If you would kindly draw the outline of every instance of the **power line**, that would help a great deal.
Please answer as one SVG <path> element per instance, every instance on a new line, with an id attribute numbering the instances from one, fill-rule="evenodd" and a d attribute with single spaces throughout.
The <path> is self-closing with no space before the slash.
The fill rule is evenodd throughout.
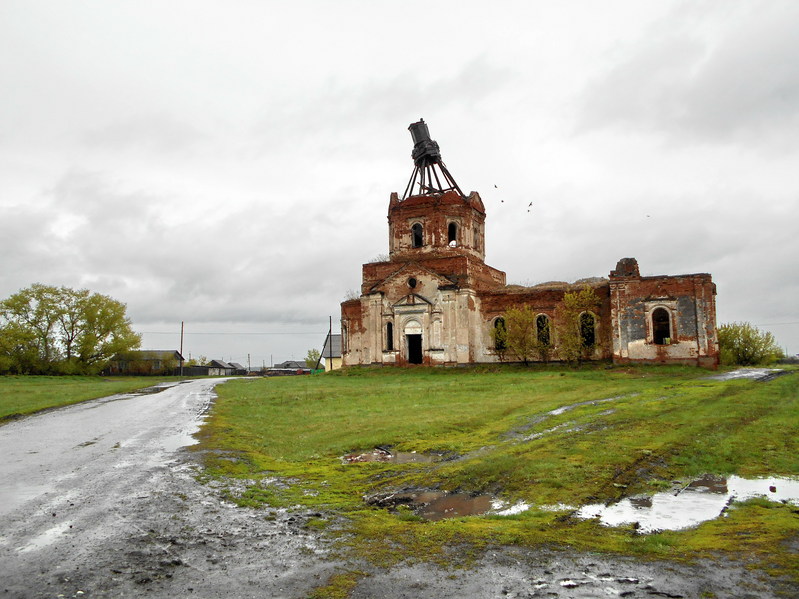
<path id="1" fill-rule="evenodd" d="M 185 332 L 184 335 L 234 335 L 238 336 L 251 335 L 323 335 L 327 332 L 311 331 L 305 332 Z M 178 335 L 179 331 L 137 331 L 144 334 Z"/>

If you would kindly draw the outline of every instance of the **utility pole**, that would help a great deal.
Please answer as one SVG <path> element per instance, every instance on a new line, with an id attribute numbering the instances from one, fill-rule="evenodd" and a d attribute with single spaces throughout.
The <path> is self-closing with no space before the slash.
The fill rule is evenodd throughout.
<path id="1" fill-rule="evenodd" d="M 329 318 L 328 348 L 330 371 L 334 370 L 333 369 L 332 352 L 332 314 Z"/>
<path id="2" fill-rule="evenodd" d="M 180 369 L 179 373 L 182 378 L 183 375 L 183 349 L 184 327 L 184 323 L 185 322 L 181 321 L 181 325 L 180 348 Z"/>

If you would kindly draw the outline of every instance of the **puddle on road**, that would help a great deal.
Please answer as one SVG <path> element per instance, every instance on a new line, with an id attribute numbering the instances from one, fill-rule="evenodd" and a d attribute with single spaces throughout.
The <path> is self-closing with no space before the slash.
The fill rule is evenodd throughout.
<path id="1" fill-rule="evenodd" d="M 195 434 L 184 431 L 182 431 L 175 434 L 165 436 L 159 439 L 158 443 L 166 451 L 171 453 L 185 447 L 198 444 L 199 440 L 193 436 Z"/>
<path id="2" fill-rule="evenodd" d="M 576 516 L 585 519 L 598 518 L 603 525 L 614 526 L 637 523 L 639 532 L 650 533 L 662 530 L 680 530 L 689 528 L 721 516 L 732 501 L 743 501 L 757 497 L 764 497 L 772 501 L 799 504 L 799 480 L 777 477 L 758 479 L 746 479 L 735 476 L 729 478 L 706 476 L 689 484 L 681 490 L 659 493 L 652 496 L 640 496 L 628 498 L 608 506 L 597 504 L 584 506 L 577 511 Z"/>
<path id="3" fill-rule="evenodd" d="M 136 395 L 153 394 L 159 393 L 165 390 L 176 386 L 182 383 L 182 381 L 174 382 L 160 383 L 156 385 L 151 386 L 136 390 L 132 393 Z"/>
<path id="4" fill-rule="evenodd" d="M 72 522 L 66 521 L 49 529 L 30 540 L 26 545 L 17 548 L 18 552 L 23 553 L 37 550 L 52 544 L 62 537 L 62 535 L 72 528 Z"/>
<path id="5" fill-rule="evenodd" d="M 410 452 L 394 452 L 386 448 L 378 447 L 369 452 L 347 454 L 341 458 L 342 462 L 346 464 L 372 462 L 395 463 L 401 464 L 414 463 L 431 463 L 436 460 L 438 456 L 432 456 Z"/>

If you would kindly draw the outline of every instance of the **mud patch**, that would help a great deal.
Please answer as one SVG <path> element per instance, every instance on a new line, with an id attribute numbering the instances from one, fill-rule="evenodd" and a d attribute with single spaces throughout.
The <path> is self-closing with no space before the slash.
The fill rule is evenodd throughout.
<path id="1" fill-rule="evenodd" d="M 571 426 L 571 423 L 564 423 L 541 432 L 525 435 L 531 428 L 552 417 L 558 416 L 575 409 L 585 406 L 594 406 L 623 399 L 633 398 L 641 394 L 639 393 L 631 393 L 597 400 L 589 400 L 563 406 L 546 412 L 535 417 L 522 426 L 509 431 L 505 435 L 506 438 L 528 441 L 537 439 L 545 435 L 559 430 L 566 427 Z M 600 414 L 600 416 L 611 414 L 614 411 L 610 410 Z M 580 429 L 573 429 L 576 431 Z"/>
<path id="2" fill-rule="evenodd" d="M 450 518 L 486 514 L 496 505 L 494 498 L 490 495 L 473 495 L 465 493 L 451 493 L 444 491 L 421 491 L 386 493 L 371 497 L 366 500 L 368 504 L 395 510 L 401 506 L 405 506 L 411 509 L 420 517 L 426 520 L 435 521 Z"/>
<path id="3" fill-rule="evenodd" d="M 411 463 L 432 463 L 441 457 L 435 456 L 415 453 L 417 452 L 396 452 L 384 447 L 377 447 L 372 450 L 367 452 L 357 452 L 345 455 L 341 459 L 343 463 L 347 464 L 375 462 L 406 464 Z"/>

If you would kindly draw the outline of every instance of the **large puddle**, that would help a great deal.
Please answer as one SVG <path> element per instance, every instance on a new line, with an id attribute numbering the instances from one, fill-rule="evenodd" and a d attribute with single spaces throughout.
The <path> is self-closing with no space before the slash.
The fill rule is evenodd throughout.
<path id="1" fill-rule="evenodd" d="M 662 530 L 683 530 L 722 516 L 732 501 L 743 501 L 757 497 L 763 497 L 772 501 L 799 504 L 799 480 L 777 477 L 757 479 L 746 479 L 735 476 L 723 477 L 705 476 L 676 491 L 664 492 L 649 496 L 632 497 L 608 506 L 600 504 L 588 505 L 578 509 L 575 516 L 586 519 L 598 518 L 602 524 L 609 526 L 636 524 L 640 533 L 650 533 Z"/>
<path id="2" fill-rule="evenodd" d="M 799 480 L 777 477 L 758 479 L 749 479 L 733 476 L 727 478 L 709 475 L 696 480 L 678 490 L 660 493 L 650 496 L 638 496 L 625 499 L 612 505 L 594 504 L 578 508 L 561 504 L 554 506 L 533 506 L 523 502 L 510 506 L 490 495 L 476 495 L 425 490 L 385 493 L 366 499 L 368 504 L 392 510 L 404 506 L 426 520 L 435 521 L 447 518 L 489 514 L 504 516 L 516 515 L 534 507 L 540 510 L 573 512 L 576 517 L 584 519 L 598 518 L 604 526 L 617 526 L 635 524 L 639 533 L 650 533 L 665 530 L 682 530 L 722 516 L 733 501 L 743 501 L 756 497 L 763 497 L 775 502 L 799 503 Z"/>

